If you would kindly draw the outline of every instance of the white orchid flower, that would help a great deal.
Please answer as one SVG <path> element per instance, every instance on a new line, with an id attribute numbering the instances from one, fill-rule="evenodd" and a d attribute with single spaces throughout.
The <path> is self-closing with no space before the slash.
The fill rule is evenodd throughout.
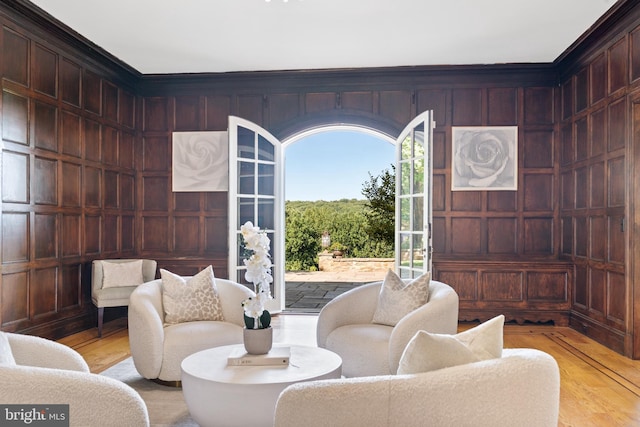
<path id="1" fill-rule="evenodd" d="M 248 258 L 243 260 L 244 265 L 246 266 L 245 279 L 254 284 L 254 289 L 256 293 L 256 297 L 247 299 L 243 303 L 245 314 L 250 317 L 257 319 L 262 315 L 266 301 L 272 298 L 269 284 L 273 282 L 271 271 L 272 264 L 270 258 L 270 240 L 265 231 L 261 230 L 259 226 L 254 226 L 251 221 L 247 221 L 241 228 L 241 233 L 243 237 L 246 249 L 253 251 L 253 254 Z M 258 323 L 256 320 L 255 324 L 257 328 Z"/>

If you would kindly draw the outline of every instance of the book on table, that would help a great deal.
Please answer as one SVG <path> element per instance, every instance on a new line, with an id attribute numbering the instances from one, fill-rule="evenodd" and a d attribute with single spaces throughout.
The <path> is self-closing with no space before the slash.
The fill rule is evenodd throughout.
<path id="1" fill-rule="evenodd" d="M 290 354 L 290 347 L 273 347 L 267 354 L 258 355 L 248 354 L 243 347 L 237 347 L 232 349 L 232 350 L 228 357 L 228 365 L 231 366 L 285 366 L 289 364 Z"/>

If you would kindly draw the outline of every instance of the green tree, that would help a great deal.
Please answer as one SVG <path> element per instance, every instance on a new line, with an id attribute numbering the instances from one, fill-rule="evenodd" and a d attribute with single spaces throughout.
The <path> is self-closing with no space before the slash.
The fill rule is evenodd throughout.
<path id="1" fill-rule="evenodd" d="M 317 233 L 313 225 L 313 221 L 309 221 L 306 217 L 304 209 L 294 209 L 290 208 L 285 210 L 285 227 L 286 231 L 285 238 L 285 270 L 294 271 L 302 270 L 311 271 L 317 270 L 318 263 L 317 259 L 317 255 L 320 249 L 320 245 L 317 238 Z"/>
<path id="2" fill-rule="evenodd" d="M 287 201 L 285 205 L 285 241 L 286 269 L 290 271 L 296 270 L 311 271 L 318 269 L 318 254 L 321 250 L 321 234 L 326 230 L 330 235 L 332 243 L 340 243 L 348 248 L 345 253 L 344 257 L 381 258 L 388 258 L 393 257 L 393 244 L 372 239 L 367 232 L 367 219 L 365 215 L 367 200 L 345 199 L 336 201 Z"/>
<path id="3" fill-rule="evenodd" d="M 378 241 L 389 247 L 393 250 L 395 239 L 395 166 L 391 164 L 391 172 L 388 168 L 375 177 L 369 172 L 369 180 L 363 184 L 362 194 L 366 197 L 368 201 L 365 205 L 366 231 L 372 241 Z"/>

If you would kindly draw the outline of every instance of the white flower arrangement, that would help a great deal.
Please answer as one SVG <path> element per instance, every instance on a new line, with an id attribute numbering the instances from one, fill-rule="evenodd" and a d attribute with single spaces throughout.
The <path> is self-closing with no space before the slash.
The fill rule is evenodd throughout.
<path id="1" fill-rule="evenodd" d="M 269 252 L 270 248 L 270 240 L 264 231 L 250 221 L 247 221 L 241 228 L 241 232 L 244 240 L 246 249 L 253 251 L 251 256 L 243 260 L 246 267 L 245 279 L 249 282 L 253 283 L 256 296 L 243 301 L 242 305 L 244 308 L 245 324 L 248 329 L 261 329 L 270 327 L 271 314 L 264 308 L 267 300 L 271 299 L 270 285 L 273 281 L 271 270 L 272 265 Z"/>

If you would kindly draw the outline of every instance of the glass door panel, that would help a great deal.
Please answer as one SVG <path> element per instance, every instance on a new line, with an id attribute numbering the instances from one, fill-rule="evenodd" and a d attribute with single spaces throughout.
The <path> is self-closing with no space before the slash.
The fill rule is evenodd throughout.
<path id="1" fill-rule="evenodd" d="M 396 144 L 396 171 L 398 171 L 396 179 L 396 270 L 401 278 L 414 278 L 431 269 L 431 236 L 429 231 L 431 222 L 432 181 L 432 135 L 433 123 L 431 110 L 418 115 L 401 133 Z"/>
<path id="2" fill-rule="evenodd" d="M 263 195 L 268 195 L 272 196 L 275 194 L 274 179 L 275 168 L 274 164 L 258 164 L 258 178 L 257 182 L 258 186 L 257 190 L 258 194 Z"/>
<path id="3" fill-rule="evenodd" d="M 272 312 L 281 311 L 284 307 L 284 230 L 282 214 L 276 211 L 277 201 L 282 193 L 282 178 L 275 161 L 280 157 L 281 143 L 267 131 L 252 122 L 236 117 L 229 116 L 229 142 L 231 155 L 229 161 L 230 184 L 229 193 L 229 270 L 229 278 L 254 289 L 254 284 L 246 282 L 245 275 L 246 268 L 242 260 L 251 255 L 245 249 L 240 227 L 248 221 L 266 231 L 271 243 L 270 247 L 273 282 L 271 286 L 272 299 L 265 307 Z"/>

